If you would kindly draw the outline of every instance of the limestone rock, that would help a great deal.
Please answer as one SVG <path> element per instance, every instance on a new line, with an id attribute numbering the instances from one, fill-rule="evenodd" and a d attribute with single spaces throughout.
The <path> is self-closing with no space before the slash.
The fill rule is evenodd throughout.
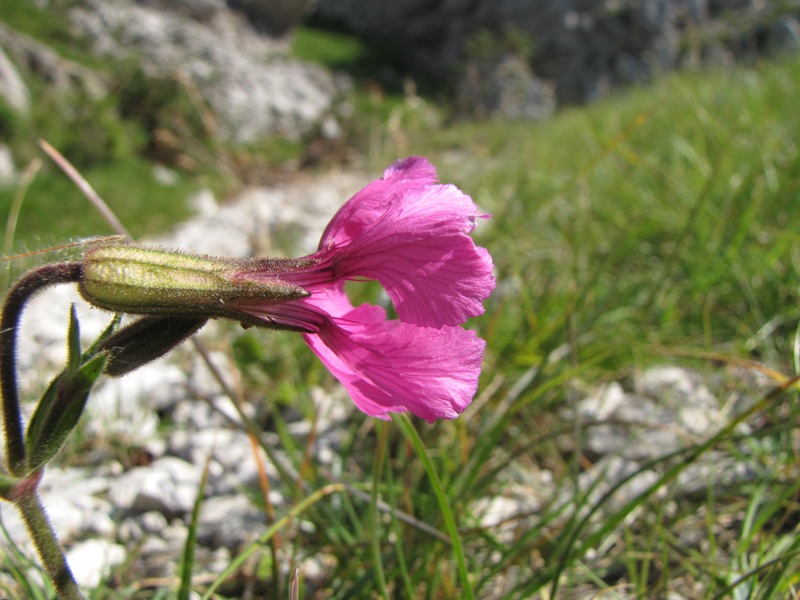
<path id="1" fill-rule="evenodd" d="M 126 549 L 122 546 L 103 539 L 91 539 L 80 542 L 66 553 L 66 557 L 78 585 L 85 589 L 93 589 L 98 586 L 113 567 L 122 563 L 127 555 Z"/>
<path id="2" fill-rule="evenodd" d="M 0 46 L 0 97 L 9 107 L 22 113 L 27 113 L 30 107 L 30 93 L 18 70 Z"/>
<path id="3" fill-rule="evenodd" d="M 75 31 L 91 40 L 95 53 L 123 60 L 133 57 L 140 62 L 145 72 L 151 75 L 183 78 L 187 86 L 196 88 L 214 113 L 221 137 L 241 144 L 272 135 L 296 139 L 308 133 L 336 111 L 336 105 L 348 88 L 348 82 L 320 67 L 287 57 L 285 41 L 260 34 L 242 17 L 231 11 L 209 12 L 214 17 L 201 22 L 178 12 L 163 11 L 126 0 L 102 1 L 90 0 L 85 8 L 74 8 L 70 14 Z"/>
<path id="4" fill-rule="evenodd" d="M 18 179 L 17 171 L 11 151 L 5 144 L 0 143 L 0 187 L 13 184 Z M 0 82 L 0 89 L 2 89 L 2 82 Z"/>
<path id="5" fill-rule="evenodd" d="M 662 455 L 713 434 L 717 424 L 727 421 L 723 408 L 698 374 L 679 367 L 665 366 L 649 369 L 636 375 L 632 392 L 627 392 L 617 383 L 612 383 L 599 389 L 579 402 L 576 407 L 577 414 L 589 424 L 586 431 L 586 448 L 599 456 L 614 454 L 630 460 L 645 460 Z"/>
<path id="6" fill-rule="evenodd" d="M 722 40 L 727 36 L 707 42 L 715 55 L 726 43 L 732 53 L 749 52 L 748 48 L 756 38 L 774 36 L 774 47 L 794 48 L 798 38 L 790 21 L 779 21 L 765 32 L 765 23 L 774 22 L 779 3 L 766 3 L 758 0 L 556 0 L 486 0 L 318 0 L 317 13 L 385 46 L 393 47 L 408 67 L 435 79 L 447 78 L 465 62 L 470 63 L 468 47 L 483 31 L 497 34 L 496 57 L 513 48 L 513 40 L 502 40 L 510 31 L 517 38 L 525 38 L 533 48 L 529 63 L 535 75 L 553 83 L 558 104 L 582 102 L 604 95 L 613 87 L 645 81 L 655 74 L 681 66 L 686 61 L 684 36 L 717 23 L 722 30 L 734 32 L 732 44 Z"/>
<path id="7" fill-rule="evenodd" d="M 264 511 L 257 509 L 248 498 L 239 492 L 231 495 L 216 496 L 205 501 L 202 505 L 198 527 L 198 540 L 204 545 L 216 548 L 221 547 L 232 549 L 236 549 L 257 538 L 266 528 L 266 517 Z"/>
<path id="8" fill-rule="evenodd" d="M 148 466 L 137 467 L 118 477 L 109 490 L 109 498 L 113 504 L 125 513 L 142 513 L 150 511 L 157 511 L 167 516 L 184 515 L 190 512 L 194 504 L 200 486 L 202 465 L 194 465 L 176 457 L 167 456 L 157 460 Z"/>
<path id="9" fill-rule="evenodd" d="M 461 112 L 472 115 L 518 119 L 539 120 L 550 116 L 556 109 L 555 91 L 553 86 L 535 76 L 526 62 L 519 57 L 509 54 L 496 59 L 470 63 L 459 81 L 457 101 Z"/>
<path id="10" fill-rule="evenodd" d="M 85 94 L 91 98 L 99 99 L 106 95 L 106 86 L 102 79 L 94 71 L 61 56 L 48 46 L 0 22 L 0 45 L 9 55 L 21 70 L 30 72 L 34 76 L 46 81 L 48 85 L 60 92 L 77 91 Z"/>

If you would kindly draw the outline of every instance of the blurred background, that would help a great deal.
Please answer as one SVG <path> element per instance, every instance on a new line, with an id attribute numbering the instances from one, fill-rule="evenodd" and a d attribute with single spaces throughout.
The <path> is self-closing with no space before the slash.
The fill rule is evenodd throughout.
<path id="1" fill-rule="evenodd" d="M 225 197 L 242 185 L 263 183 L 308 167 L 362 164 L 408 153 L 414 136 L 464 119 L 543 120 L 564 109 L 609 97 L 621 88 L 646 85 L 676 69 L 719 69 L 794 53 L 800 43 L 797 3 L 738 0 L 565 0 L 464 2 L 309 0 L 83 2 L 79 1 L 2 2 L 0 37 L 0 181 L 5 182 L 0 200 L 8 208 L 14 183 L 38 153 L 37 138 L 47 139 L 102 190 L 123 176 L 129 180 L 116 190 L 122 215 L 132 227 L 159 228 L 184 216 L 187 186 L 205 185 Z M 100 223 L 63 200 L 71 187 L 51 181 L 49 168 L 37 176 L 29 202 L 35 203 L 21 215 L 20 229 L 50 240 L 94 232 Z M 148 208 L 145 197 L 160 197 L 158 215 Z M 180 187 L 167 190 L 155 180 L 154 173 Z"/>

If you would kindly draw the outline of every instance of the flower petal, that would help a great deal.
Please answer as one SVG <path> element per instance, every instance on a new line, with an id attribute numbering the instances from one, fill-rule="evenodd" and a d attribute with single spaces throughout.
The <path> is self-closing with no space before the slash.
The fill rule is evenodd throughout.
<path id="1" fill-rule="evenodd" d="M 365 229 L 385 212 L 387 204 L 393 198 L 397 198 L 414 190 L 436 183 L 436 171 L 427 159 L 419 157 L 410 157 L 395 162 L 386 169 L 383 178 L 374 181 L 358 192 L 340 208 L 329 223 L 321 238 L 319 249 L 345 245 L 358 238 Z"/>
<path id="2" fill-rule="evenodd" d="M 484 312 L 483 302 L 490 294 L 495 284 L 491 257 L 485 249 L 475 246 L 471 239 L 465 236 L 430 237 L 407 245 L 399 245 L 375 255 L 367 254 L 351 267 L 353 273 L 379 281 L 388 293 L 402 321 L 417 325 L 433 327 L 458 325 Z"/>
<path id="3" fill-rule="evenodd" d="M 430 422 L 440 418 L 453 419 L 465 410 L 476 393 L 485 343 L 474 332 L 457 327 L 425 328 L 386 319 L 383 310 L 375 306 L 364 305 L 334 320 L 318 334 L 304 334 L 306 341 L 327 367 L 347 389 L 357 406 L 368 415 L 385 418 L 389 412 L 410 412 Z"/>
<path id="4" fill-rule="evenodd" d="M 454 186 L 436 184 L 436 171 L 426 159 L 412 157 L 392 164 L 381 178 L 362 189 L 336 213 L 323 235 L 318 252 L 283 268 L 262 270 L 260 264 L 246 274 L 251 277 L 273 277 L 302 288 L 311 295 L 273 304 L 256 301 L 231 303 L 230 309 L 263 319 L 267 325 L 304 331 L 304 340 L 348 390 L 358 408 L 370 415 L 386 419 L 389 412 L 410 412 L 430 422 L 440 418 L 454 419 L 468 407 L 477 389 L 485 343 L 476 333 L 456 326 L 483 312 L 482 302 L 495 287 L 491 255 L 470 238 L 479 214 L 471 198 Z M 383 285 L 395 305 L 400 321 L 388 321 L 382 308 L 366 305 L 354 308 L 344 292 L 345 281 L 360 278 L 375 279 Z"/>
<path id="5" fill-rule="evenodd" d="M 468 234 L 474 229 L 478 211 L 471 199 L 452 185 L 416 185 L 423 179 L 417 179 L 412 186 L 398 182 L 379 203 L 371 196 L 366 200 L 371 206 L 358 216 L 370 218 L 371 222 L 358 221 L 358 236 L 340 235 L 341 229 L 329 229 L 330 240 L 347 240 L 346 244 L 330 248 L 327 253 L 332 259 L 337 278 L 364 277 L 377 280 L 385 287 L 402 321 L 418 325 L 436 327 L 461 324 L 469 318 L 483 313 L 483 303 L 495 286 L 492 259 L 485 249 L 476 246 Z M 357 207 L 347 213 L 353 215 L 360 212 Z M 357 195 L 349 204 L 359 199 Z"/>

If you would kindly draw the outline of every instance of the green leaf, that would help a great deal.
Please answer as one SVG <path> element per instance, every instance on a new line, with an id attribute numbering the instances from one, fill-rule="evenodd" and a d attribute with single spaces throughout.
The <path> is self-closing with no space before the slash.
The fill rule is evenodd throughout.
<path id="1" fill-rule="evenodd" d="M 428 451 L 412 422 L 406 414 L 392 414 L 392 420 L 398 427 L 408 443 L 413 447 L 416 454 L 424 466 L 437 499 L 443 520 L 452 544 L 452 549 L 460 581 L 462 586 L 461 597 L 471 599 L 475 597 L 468 570 L 464 551 L 456 521 L 444 488 Z"/>
<path id="2" fill-rule="evenodd" d="M 42 396 L 31 418 L 26 435 L 26 446 L 29 458 L 28 463 L 30 471 L 38 468 L 52 458 L 60 449 L 80 419 L 90 391 L 108 362 L 107 353 L 102 350 L 102 344 L 118 330 L 122 315 L 116 315 L 108 326 L 86 352 L 81 352 L 79 324 L 74 304 L 71 306 L 67 340 L 67 364 L 64 370 L 52 380 Z"/>
<path id="3" fill-rule="evenodd" d="M 30 420 L 26 434 L 26 443 L 27 453 L 29 457 L 34 454 L 34 450 L 37 446 L 42 435 L 42 430 L 49 414 L 56 399 L 58 387 L 64 373 L 64 371 L 51 381 L 41 398 Z"/>
<path id="4" fill-rule="evenodd" d="M 33 432 L 35 437 L 28 436 L 29 466 L 31 470 L 37 469 L 48 461 L 60 450 L 67 438 L 79 421 L 89 397 L 89 392 L 103 371 L 108 359 L 107 355 L 101 354 L 92 358 L 73 373 L 62 373 L 55 382 L 55 396 L 49 403 L 49 410 L 40 417 L 41 421 Z"/>
<path id="5" fill-rule="evenodd" d="M 29 424 L 26 436 L 26 445 L 29 454 L 37 442 L 47 415 L 49 414 L 56 399 L 58 387 L 62 379 L 63 374 L 77 371 L 80 367 L 83 358 L 80 347 L 80 330 L 75 305 L 71 304 L 67 337 L 67 365 L 64 371 L 51 381 L 39 402 Z"/>
<path id="6" fill-rule="evenodd" d="M 75 305 L 72 303 L 70 311 L 70 319 L 68 329 L 67 344 L 67 371 L 74 371 L 78 369 L 80 365 L 82 356 L 80 345 L 80 328 Z"/>

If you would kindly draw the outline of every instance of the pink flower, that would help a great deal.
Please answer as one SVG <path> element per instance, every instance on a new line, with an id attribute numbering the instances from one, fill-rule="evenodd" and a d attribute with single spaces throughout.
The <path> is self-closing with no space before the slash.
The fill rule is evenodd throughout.
<path id="1" fill-rule="evenodd" d="M 307 297 L 279 303 L 234 302 L 229 307 L 283 327 L 303 330 L 305 340 L 334 376 L 344 385 L 359 408 L 367 414 L 386 419 L 389 412 L 410 412 L 430 422 L 440 418 L 455 419 L 469 404 L 476 393 L 485 343 L 474 332 L 460 327 L 468 318 L 484 313 L 482 303 L 494 288 L 492 259 L 486 249 L 476 246 L 470 236 L 479 215 L 473 201 L 454 186 L 436 184 L 436 171 L 425 158 L 411 157 L 392 164 L 382 178 L 369 184 L 342 207 L 327 226 L 316 253 L 295 262 L 296 267 L 277 273 L 273 270 L 239 273 L 240 278 L 275 278 L 302 287 L 311 294 Z M 369 305 L 353 306 L 344 292 L 344 282 L 355 279 L 375 279 L 384 286 L 400 319 L 390 320 L 382 308 Z"/>

